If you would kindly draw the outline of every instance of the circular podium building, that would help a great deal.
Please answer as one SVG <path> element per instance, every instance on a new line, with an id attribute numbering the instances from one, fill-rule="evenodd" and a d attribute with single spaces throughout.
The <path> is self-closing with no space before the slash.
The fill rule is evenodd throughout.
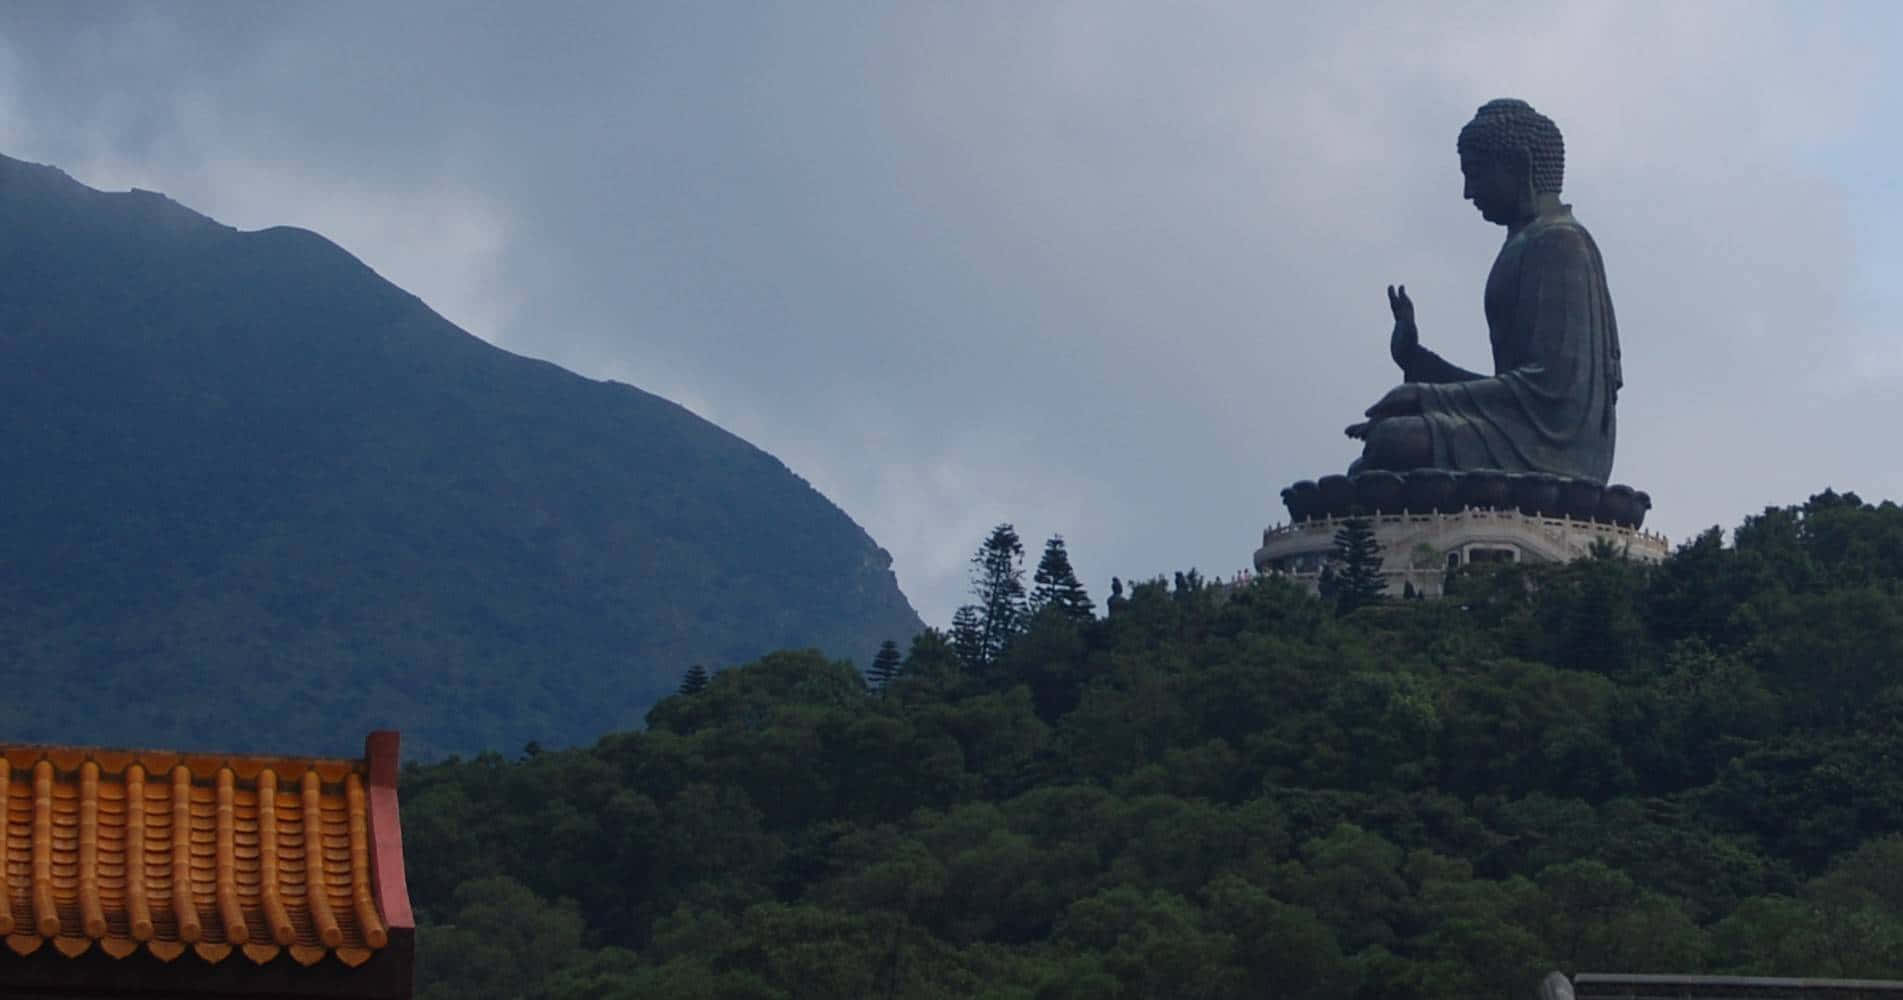
<path id="1" fill-rule="evenodd" d="M 1436 472 L 1424 474 L 1364 473 L 1355 477 L 1327 476 L 1317 483 L 1304 481 L 1282 491 L 1292 522 L 1267 528 L 1252 561 L 1258 573 L 1281 575 L 1315 589 L 1334 554 L 1335 535 L 1351 517 L 1361 516 L 1371 527 L 1383 558 L 1382 571 L 1389 595 L 1441 596 L 1448 571 L 1473 563 L 1559 563 L 1589 556 L 1595 544 L 1611 544 L 1622 557 L 1649 563 L 1661 562 L 1670 552 L 1668 538 L 1641 527 L 1650 497 L 1624 486 L 1604 487 L 1551 477 L 1487 473 L 1456 475 Z"/>

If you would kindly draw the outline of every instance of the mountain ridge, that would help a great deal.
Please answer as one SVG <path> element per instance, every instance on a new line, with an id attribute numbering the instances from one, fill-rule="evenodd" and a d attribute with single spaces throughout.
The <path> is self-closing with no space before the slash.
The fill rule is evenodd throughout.
<path id="1" fill-rule="evenodd" d="M 663 397 L 506 351 L 460 329 L 318 232 L 283 226 L 241 232 L 153 192 L 96 192 L 57 169 L 0 157 L 0 431 L 13 443 L 16 474 L 1 495 L 1 680 L 44 686 L 49 663 L 118 680 L 153 674 L 187 690 L 163 705 L 121 700 L 102 718 L 62 707 L 87 685 L 53 682 L 49 710 L 0 710 L 0 724 L 25 737 L 78 741 L 99 727 L 158 743 L 192 743 L 196 701 L 240 680 L 284 688 L 247 694 L 274 724 L 237 742 L 287 734 L 298 751 L 334 749 L 369 725 L 402 724 L 425 753 L 578 742 L 634 722 L 691 662 L 734 663 L 790 645 L 866 660 L 882 638 L 905 639 L 921 625 L 890 572 L 890 554 L 779 459 Z M 199 677 L 181 676 L 178 662 L 207 659 L 214 665 Z"/>

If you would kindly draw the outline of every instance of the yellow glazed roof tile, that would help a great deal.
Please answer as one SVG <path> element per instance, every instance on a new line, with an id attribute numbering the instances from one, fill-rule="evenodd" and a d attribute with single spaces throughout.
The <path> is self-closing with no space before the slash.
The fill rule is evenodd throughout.
<path id="1" fill-rule="evenodd" d="M 394 815 L 394 788 L 389 789 L 387 830 L 376 829 L 367 761 L 249 756 L 245 757 L 18 745 L 0 747 L 0 888 L 0 936 L 11 951 L 27 956 L 46 946 L 75 959 L 96 947 L 115 959 L 143 950 L 168 963 L 190 951 L 210 964 L 242 958 L 263 965 L 286 953 L 303 966 L 333 957 L 347 967 L 359 966 L 388 944 L 390 925 L 411 926 Z"/>

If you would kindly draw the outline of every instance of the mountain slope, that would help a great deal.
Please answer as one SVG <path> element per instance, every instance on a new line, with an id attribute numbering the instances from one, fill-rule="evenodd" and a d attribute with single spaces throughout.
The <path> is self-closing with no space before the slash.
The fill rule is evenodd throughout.
<path id="1" fill-rule="evenodd" d="M 0 729 L 12 738 L 334 751 L 370 725 L 402 726 L 420 753 L 579 742 L 634 723 L 690 662 L 733 663 L 776 648 L 811 646 L 864 661 L 882 638 L 907 638 L 921 623 L 896 586 L 888 556 L 852 521 L 774 458 L 665 399 L 504 352 L 465 333 L 319 235 L 289 227 L 239 233 L 150 192 L 94 192 L 56 170 L 0 157 L 0 433 L 7 471 L 0 485 L 0 681 L 16 694 L 0 705 Z"/>

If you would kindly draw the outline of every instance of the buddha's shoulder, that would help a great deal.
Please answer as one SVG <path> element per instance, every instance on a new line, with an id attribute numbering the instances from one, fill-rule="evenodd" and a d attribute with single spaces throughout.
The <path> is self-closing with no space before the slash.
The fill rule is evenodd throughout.
<path id="1" fill-rule="evenodd" d="M 1524 234 L 1524 244 L 1530 248 L 1537 246 L 1542 252 L 1590 251 L 1595 245 L 1589 231 L 1568 211 L 1539 219 L 1528 226 Z"/>

